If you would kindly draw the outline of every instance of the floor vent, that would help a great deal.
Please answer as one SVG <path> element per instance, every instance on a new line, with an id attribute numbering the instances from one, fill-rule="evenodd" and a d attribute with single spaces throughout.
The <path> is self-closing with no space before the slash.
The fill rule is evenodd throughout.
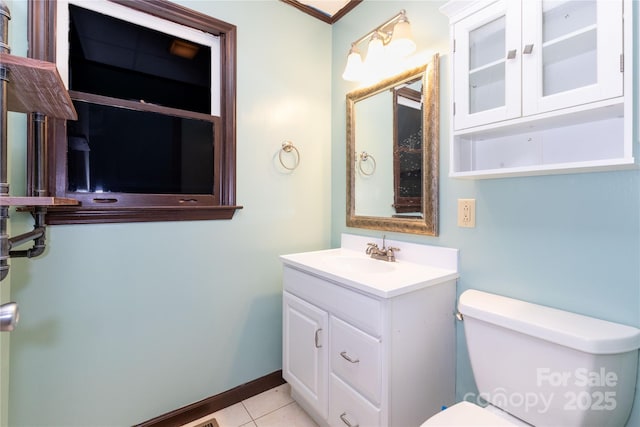
<path id="1" fill-rule="evenodd" d="M 208 420 L 194 426 L 192 427 L 219 427 L 219 425 L 215 419 L 215 418 Z"/>

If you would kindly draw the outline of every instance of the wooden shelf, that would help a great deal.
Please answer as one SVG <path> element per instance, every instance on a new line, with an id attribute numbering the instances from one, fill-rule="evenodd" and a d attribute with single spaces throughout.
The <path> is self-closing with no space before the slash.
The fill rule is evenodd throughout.
<path id="1" fill-rule="evenodd" d="M 8 69 L 8 111 L 27 113 L 38 112 L 50 117 L 71 120 L 77 120 L 77 114 L 72 102 L 54 63 L 3 53 L 0 53 L 0 64 Z"/>
<path id="2" fill-rule="evenodd" d="M 77 120 L 77 113 L 54 63 L 3 53 L 0 53 L 0 66 L 7 68 L 7 107 L 9 111 L 28 113 L 36 112 L 55 118 L 71 120 Z M 43 207 L 80 205 L 79 201 L 70 198 L 46 197 L 0 196 L 0 206 Z"/>
<path id="3" fill-rule="evenodd" d="M 69 206 L 78 205 L 79 201 L 70 198 L 50 197 L 28 197 L 0 196 L 0 206 Z"/>

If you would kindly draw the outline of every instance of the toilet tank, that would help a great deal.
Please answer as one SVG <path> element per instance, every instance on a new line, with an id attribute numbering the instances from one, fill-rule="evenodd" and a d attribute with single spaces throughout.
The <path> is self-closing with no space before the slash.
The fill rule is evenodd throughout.
<path id="1" fill-rule="evenodd" d="M 463 314 L 465 334 L 471 363 L 479 395 L 465 395 L 465 399 L 477 403 L 488 402 L 537 427 L 548 426 L 624 426 L 629 416 L 634 398 L 640 343 L 640 329 L 475 290 L 467 290 L 459 298 L 459 311 Z"/>

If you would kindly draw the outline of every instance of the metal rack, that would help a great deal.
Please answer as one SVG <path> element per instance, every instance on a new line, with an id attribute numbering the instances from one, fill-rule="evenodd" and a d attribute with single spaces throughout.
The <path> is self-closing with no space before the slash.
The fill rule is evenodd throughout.
<path id="1" fill-rule="evenodd" d="M 34 257 L 43 253 L 45 248 L 45 219 L 47 206 L 72 205 L 79 204 L 76 200 L 48 196 L 47 173 L 47 142 L 46 135 L 47 117 L 71 120 L 77 120 L 77 113 L 54 63 L 11 55 L 8 43 L 8 22 L 10 18 L 10 12 L 4 0 L 0 0 L 0 281 L 6 277 L 9 271 L 8 259 L 14 257 Z M 7 111 L 26 113 L 30 115 L 30 124 L 34 139 L 32 183 L 28 191 L 29 196 L 11 196 L 9 192 L 7 156 L 8 152 L 7 129 Z M 32 214 L 34 218 L 34 230 L 10 238 L 7 231 L 10 206 L 32 207 Z M 12 331 L 17 319 L 17 306 L 14 302 L 0 305 L 0 331 Z M 26 250 L 13 250 L 17 247 L 33 240 L 33 247 Z"/>

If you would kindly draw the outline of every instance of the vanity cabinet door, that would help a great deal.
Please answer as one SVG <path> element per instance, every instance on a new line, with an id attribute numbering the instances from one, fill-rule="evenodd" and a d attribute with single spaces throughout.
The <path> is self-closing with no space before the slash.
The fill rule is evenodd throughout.
<path id="1" fill-rule="evenodd" d="M 521 6 L 519 1 L 511 0 L 501 0 L 456 23 L 454 29 L 454 103 L 454 128 L 458 130 L 521 116 L 521 96 L 520 13 Z"/>
<path id="2" fill-rule="evenodd" d="M 623 9 L 622 0 L 586 0 L 582 1 L 528 0 L 522 2 L 522 38 L 523 112 L 524 116 L 623 96 L 623 73 L 620 66 L 623 52 L 623 33 L 622 29 Z"/>
<path id="3" fill-rule="evenodd" d="M 326 418 L 328 410 L 327 392 L 328 374 L 327 340 L 328 332 L 328 313 L 309 303 L 287 292 L 284 292 L 283 303 L 283 376 L 285 380 L 295 387 L 322 417 Z"/>

